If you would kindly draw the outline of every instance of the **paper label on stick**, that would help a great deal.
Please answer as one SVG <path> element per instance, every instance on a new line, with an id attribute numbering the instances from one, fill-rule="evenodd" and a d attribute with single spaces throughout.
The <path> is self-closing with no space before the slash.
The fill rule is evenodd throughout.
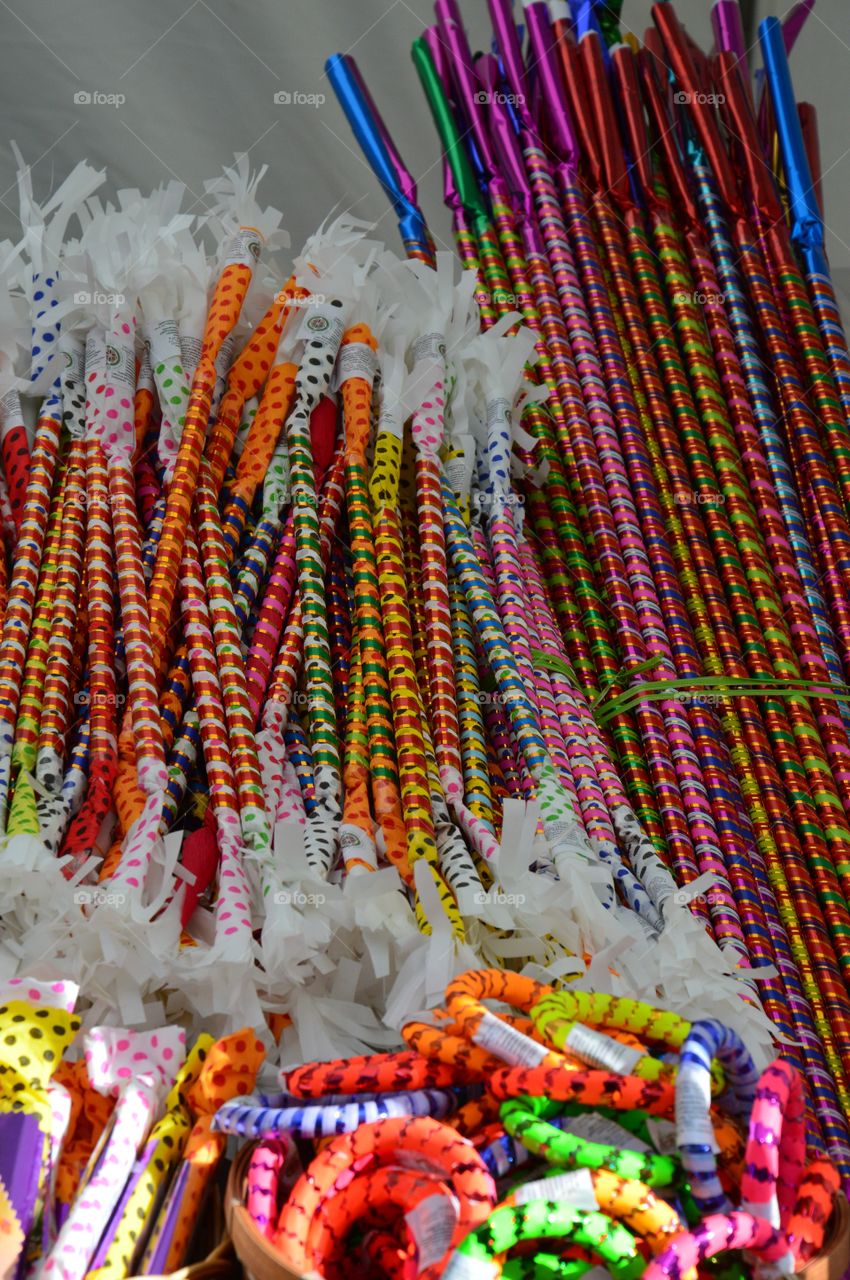
<path id="1" fill-rule="evenodd" d="M 443 1280 L 494 1280 L 500 1273 L 501 1268 L 492 1260 L 468 1256 L 455 1251 L 443 1273 Z"/>
<path id="2" fill-rule="evenodd" d="M 405 1222 L 416 1247 L 418 1268 L 420 1273 L 440 1261 L 450 1248 L 458 1217 L 457 1206 L 448 1195 L 438 1193 L 427 1197 L 405 1214 Z"/>
<path id="3" fill-rule="evenodd" d="M 565 1043 L 565 1048 L 577 1058 L 589 1066 L 621 1074 L 631 1074 L 636 1064 L 643 1055 L 640 1050 L 636 1049 L 580 1023 L 575 1023 L 571 1028 Z"/>
<path id="4" fill-rule="evenodd" d="M 579 1208 L 589 1210 L 597 1210 L 599 1206 L 594 1189 L 591 1172 L 587 1169 L 579 1169 L 548 1178 L 535 1180 L 517 1188 L 513 1194 L 516 1204 L 524 1204 L 537 1200 L 551 1201 L 573 1205 Z"/>
<path id="5" fill-rule="evenodd" d="M 666 1155 L 675 1155 L 678 1150 L 678 1143 L 676 1125 L 670 1121 L 653 1117 L 647 1117 L 647 1126 L 651 1139 L 658 1153 Z"/>
<path id="6" fill-rule="evenodd" d="M 245 265 L 251 268 L 255 266 L 260 256 L 262 248 L 262 237 L 255 228 L 242 227 L 234 236 L 228 245 L 223 262 L 223 268 L 232 265 Z"/>
<path id="7" fill-rule="evenodd" d="M 588 1113 L 569 1118 L 567 1132 L 591 1142 L 622 1149 L 643 1153 L 650 1152 L 650 1147 L 639 1138 L 608 1117 Z"/>
<path id="8" fill-rule="evenodd" d="M 405 1148 L 400 1148 L 394 1151 L 392 1162 L 406 1169 L 423 1173 L 440 1178 L 445 1176 L 445 1169 L 426 1156 Z"/>
<path id="9" fill-rule="evenodd" d="M 515 1067 L 531 1067 L 538 1066 L 549 1052 L 545 1046 L 541 1045 L 486 1010 L 471 1040 L 509 1065 Z"/>
<path id="10" fill-rule="evenodd" d="M 368 344 L 349 342 L 343 344 L 340 348 L 330 385 L 330 391 L 337 392 L 346 380 L 356 377 L 361 378 L 372 385 L 377 368 L 377 354 Z"/>
<path id="11" fill-rule="evenodd" d="M 443 334 L 435 331 L 420 335 L 411 345 L 411 357 L 414 368 L 422 361 L 437 362 L 443 362 L 445 355 L 445 339 Z"/>
<path id="12" fill-rule="evenodd" d="M 720 1150 L 715 1138 L 710 1116 L 710 1074 L 696 1064 L 685 1062 L 680 1065 L 677 1077 L 675 1110 L 678 1145 L 708 1145 L 715 1154 Z"/>
<path id="13" fill-rule="evenodd" d="M 295 334 L 295 341 L 308 341 L 331 350 L 338 350 L 344 333 L 344 324 L 341 308 L 332 306 L 328 303 L 313 302 L 309 307 L 305 309 Z"/>

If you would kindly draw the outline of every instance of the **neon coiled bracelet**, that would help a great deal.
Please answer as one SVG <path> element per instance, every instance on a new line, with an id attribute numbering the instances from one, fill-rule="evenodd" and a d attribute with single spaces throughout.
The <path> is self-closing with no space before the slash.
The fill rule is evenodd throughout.
<path id="1" fill-rule="evenodd" d="M 668 1156 L 625 1149 L 587 1139 L 577 1134 L 563 1131 L 550 1122 L 558 1114 L 559 1104 L 544 1098 L 523 1097 L 504 1102 L 499 1111 L 507 1132 L 531 1151 L 543 1157 L 550 1163 L 569 1168 L 607 1169 L 623 1178 L 634 1179 L 649 1186 L 670 1186 L 677 1175 L 677 1162 Z"/>
<path id="2" fill-rule="evenodd" d="M 635 1239 L 627 1229 L 600 1212 L 553 1200 L 533 1200 L 523 1205 L 501 1205 L 491 1213 L 485 1222 L 472 1231 L 455 1251 L 443 1273 L 443 1280 L 492 1280 L 502 1274 L 504 1256 L 522 1240 L 566 1238 L 584 1246 L 598 1256 L 617 1280 L 634 1280 L 643 1272 L 645 1261 L 638 1251 Z"/>
<path id="3" fill-rule="evenodd" d="M 438 1061 L 431 1060 L 413 1051 L 400 1051 L 395 1053 L 383 1053 L 326 1062 L 313 1062 L 284 1073 L 282 1080 L 283 1087 L 294 1097 L 313 1098 L 326 1094 L 374 1092 L 378 1093 L 433 1088 L 446 1088 L 467 1080 L 460 1064 L 455 1069 Z"/>
<path id="4" fill-rule="evenodd" d="M 331 1195 L 341 1173 L 360 1168 L 368 1178 L 371 1169 L 382 1164 L 400 1164 L 443 1179 L 450 1185 L 458 1202 L 458 1224 L 466 1232 L 486 1217 L 497 1198 L 495 1183 L 474 1146 L 448 1126 L 427 1117 L 381 1120 L 334 1139 L 312 1162 L 295 1186 L 281 1213 L 275 1240 L 290 1265 L 304 1269 L 307 1264 L 307 1248 L 311 1223 L 323 1200 Z"/>
<path id="5" fill-rule="evenodd" d="M 565 1053 L 571 1053 L 589 1066 L 634 1074 L 643 1078 L 674 1079 L 677 1066 L 631 1048 L 618 1039 L 599 1033 L 598 1027 L 621 1033 L 626 1032 L 648 1043 L 663 1045 L 670 1050 L 680 1050 L 690 1031 L 691 1023 L 678 1015 L 626 997 L 572 990 L 548 993 L 529 1011 L 539 1037 Z M 719 1062 L 713 1065 L 713 1082 L 717 1093 L 723 1089 L 723 1072 Z"/>
<path id="6" fill-rule="evenodd" d="M 678 1145 L 683 1165 L 691 1182 L 691 1192 L 702 1214 L 729 1210 L 732 1206 L 719 1181 L 716 1157 L 718 1148 L 710 1115 L 710 1070 L 713 1057 L 720 1057 L 726 1070 L 729 1086 L 721 1101 L 731 1110 L 748 1114 L 754 1098 L 758 1076 L 750 1055 L 736 1033 L 716 1020 L 705 1020 L 693 1024 L 680 1053 L 680 1065 L 676 1083 L 676 1114 Z"/>
<path id="7" fill-rule="evenodd" d="M 452 1090 L 413 1090 L 405 1093 L 387 1094 L 374 1099 L 334 1104 L 324 1103 L 297 1107 L 275 1108 L 257 1106 L 253 1099 L 236 1099 L 220 1108 L 213 1119 L 213 1129 L 219 1132 L 254 1138 L 283 1133 L 293 1133 L 302 1138 L 314 1139 L 349 1132 L 362 1124 L 393 1116 L 430 1115 L 443 1118 L 464 1102 L 464 1097 Z"/>
<path id="8" fill-rule="evenodd" d="M 741 1185 L 741 1208 L 782 1231 L 787 1243 L 786 1265 L 799 1266 L 821 1248 L 839 1181 L 837 1172 L 827 1160 L 817 1160 L 806 1170 L 806 1115 L 802 1079 L 793 1065 L 779 1058 L 765 1070 L 758 1082 L 751 1115 Z"/>

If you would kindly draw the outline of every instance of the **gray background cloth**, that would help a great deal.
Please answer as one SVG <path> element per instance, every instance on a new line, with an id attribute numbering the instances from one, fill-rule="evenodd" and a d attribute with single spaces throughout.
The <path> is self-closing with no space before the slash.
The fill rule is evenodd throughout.
<path id="1" fill-rule="evenodd" d="M 131 186 L 144 190 L 176 176 L 189 188 L 188 204 L 204 209 L 203 180 L 215 176 L 236 152 L 248 152 L 253 166 L 270 165 L 260 196 L 282 210 L 294 252 L 332 208 L 348 208 L 357 216 L 379 222 L 376 233 L 392 248 L 399 248 L 394 216 L 360 154 L 325 76 L 324 59 L 332 52 L 353 52 L 410 170 L 418 180 L 420 201 L 439 245 L 451 247 L 449 220 L 442 203 L 440 154 L 437 137 L 410 58 L 410 43 L 433 18 L 429 0 L 104 0 L 0 0 L 4 36 L 0 50 L 0 93 L 4 101 L 0 170 L 0 238 L 18 236 L 15 166 L 8 141 L 14 138 L 31 166 L 36 199 L 43 199 L 81 157 L 108 169 L 110 189 Z M 819 0 L 793 55 L 792 70 L 798 95 L 816 104 L 820 117 L 829 252 L 834 267 L 850 269 L 850 134 L 847 125 L 850 96 L 850 0 Z M 677 12 L 703 47 L 710 47 L 710 0 L 676 0 Z M 485 0 L 459 0 L 474 49 L 485 48 L 490 37 Z M 649 0 L 625 0 L 624 24 L 640 35 L 649 21 Z M 778 0 L 759 0 L 762 17 Z M 125 98 L 119 105 L 97 100 L 98 95 Z"/>

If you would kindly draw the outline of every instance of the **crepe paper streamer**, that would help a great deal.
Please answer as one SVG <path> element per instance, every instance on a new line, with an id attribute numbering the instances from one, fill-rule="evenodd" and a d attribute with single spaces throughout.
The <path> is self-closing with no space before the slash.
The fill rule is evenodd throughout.
<path id="1" fill-rule="evenodd" d="M 676 1162 L 669 1157 L 648 1151 L 644 1154 L 627 1148 L 618 1148 L 607 1143 L 585 1138 L 578 1133 L 570 1133 L 568 1124 L 557 1128 L 553 1122 L 559 1109 L 558 1104 L 548 1102 L 544 1099 L 523 1098 L 503 1103 L 500 1109 L 500 1117 L 508 1133 L 530 1151 L 542 1156 L 549 1163 L 566 1168 L 606 1169 L 625 1179 L 635 1179 L 650 1186 L 665 1187 L 673 1184 L 676 1174 Z"/>
<path id="2" fill-rule="evenodd" d="M 642 1272 L 645 1262 L 637 1251 L 635 1239 L 626 1228 L 613 1222 L 605 1214 L 559 1201 L 540 1199 L 519 1206 L 499 1205 L 483 1225 L 470 1234 L 454 1253 L 442 1274 L 448 1280 L 465 1280 L 469 1277 L 491 1280 L 502 1273 L 502 1256 L 523 1240 L 566 1237 L 590 1250 L 611 1268 L 613 1275 L 628 1280 Z"/>
<path id="3" fill-rule="evenodd" d="M 334 1139 L 313 1161 L 294 1187 L 280 1215 L 275 1241 L 290 1265 L 304 1268 L 310 1265 L 310 1225 L 327 1196 L 334 1200 L 333 1188 L 341 1173 L 360 1162 L 361 1156 L 370 1156 L 373 1162 L 395 1164 L 397 1155 L 406 1152 L 450 1187 L 457 1201 L 458 1238 L 485 1218 L 496 1200 L 495 1185 L 472 1144 L 438 1121 L 425 1117 L 380 1120 Z M 368 1179 L 369 1171 L 361 1175 Z"/>
<path id="4" fill-rule="evenodd" d="M 184 1056 L 185 1032 L 175 1027 L 149 1033 L 129 1032 L 114 1028 L 96 1028 L 87 1036 L 85 1053 L 89 1077 L 96 1088 L 118 1095 L 110 1133 L 94 1170 L 72 1206 L 42 1268 L 43 1275 L 85 1276 L 89 1261 L 132 1167 L 137 1152 L 155 1115 L 161 1098 L 172 1082 Z"/>

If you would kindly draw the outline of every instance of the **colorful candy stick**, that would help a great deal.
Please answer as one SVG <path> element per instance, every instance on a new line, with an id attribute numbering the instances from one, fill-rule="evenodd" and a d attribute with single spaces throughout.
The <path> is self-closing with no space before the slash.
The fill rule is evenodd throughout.
<path id="1" fill-rule="evenodd" d="M 242 227 L 225 253 L 224 266 L 210 305 L 201 350 L 167 500 L 162 531 L 150 584 L 150 630 L 154 671 L 159 674 L 163 668 L 166 640 L 177 583 L 183 539 L 190 519 L 192 499 L 197 478 L 216 381 L 214 362 L 224 340 L 236 324 L 260 250 L 262 235 L 248 227 Z M 208 455 L 214 484 L 218 467 L 223 471 L 226 460 L 223 438 L 228 432 L 223 428 L 215 439 L 220 444 L 214 460 L 211 451 Z"/>
<path id="2" fill-rule="evenodd" d="M 50 499 L 59 451 L 60 424 L 58 400 L 45 402 L 36 427 L 24 510 L 0 641 L 0 715 L 4 724 L 0 737 L 0 831 L 5 831 L 10 782 L 13 733 L 19 706 L 27 642 L 30 633 L 37 585 L 48 526 Z"/>
<path id="3" fill-rule="evenodd" d="M 366 453 L 371 430 L 371 383 L 365 367 L 360 374 L 346 378 L 341 387 L 344 407 L 346 496 L 354 578 L 354 618 L 362 672 L 372 794 L 376 821 L 381 829 L 386 855 L 409 883 L 411 874 L 395 756 L 392 713 L 383 630 L 372 514 L 370 507 Z M 358 326 L 344 335 L 342 352 L 351 341 L 374 351 L 375 340 L 366 326 Z"/>

